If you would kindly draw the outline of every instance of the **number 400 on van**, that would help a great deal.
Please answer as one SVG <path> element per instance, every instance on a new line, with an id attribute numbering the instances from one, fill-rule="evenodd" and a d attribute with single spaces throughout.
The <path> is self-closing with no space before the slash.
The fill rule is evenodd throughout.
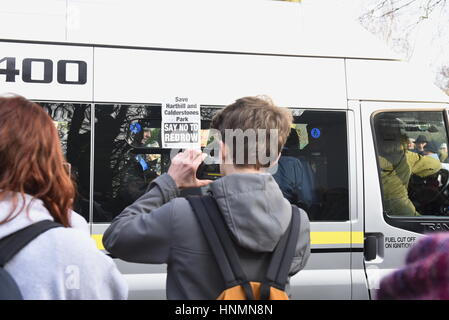
<path id="1" fill-rule="evenodd" d="M 23 82 L 30 83 L 53 83 L 53 61 L 49 59 L 33 58 L 26 58 L 22 60 L 22 72 L 21 77 Z M 87 82 L 87 64 L 85 61 L 77 60 L 59 60 L 57 63 L 57 82 L 61 84 L 82 85 Z M 16 77 L 20 76 L 20 69 L 16 69 L 16 57 L 5 57 L 0 60 L 0 75 L 5 75 L 5 82 L 16 82 Z M 67 79 L 67 69 L 68 65 L 72 65 L 72 69 L 73 67 L 77 68 L 78 75 L 77 80 Z M 41 64 L 41 71 L 43 65 L 43 75 L 42 73 L 38 79 L 32 72 L 33 64 L 36 68 L 36 64 Z"/>

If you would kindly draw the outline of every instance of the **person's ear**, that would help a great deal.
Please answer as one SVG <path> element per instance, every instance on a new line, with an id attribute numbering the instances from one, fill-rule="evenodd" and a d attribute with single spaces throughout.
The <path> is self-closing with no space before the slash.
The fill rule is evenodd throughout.
<path id="1" fill-rule="evenodd" d="M 276 159 L 270 164 L 269 168 L 271 168 L 275 166 L 278 162 L 280 158 L 281 154 L 282 153 L 279 153 Z"/>
<path id="2" fill-rule="evenodd" d="M 221 140 L 220 139 L 219 143 L 221 158 L 221 164 L 225 164 L 226 162 L 226 158 L 228 154 L 228 152 L 226 144 Z"/>

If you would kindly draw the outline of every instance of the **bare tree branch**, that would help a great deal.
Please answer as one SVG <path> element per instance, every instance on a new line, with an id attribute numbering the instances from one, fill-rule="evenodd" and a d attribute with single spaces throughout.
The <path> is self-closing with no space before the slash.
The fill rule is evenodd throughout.
<path id="1" fill-rule="evenodd" d="M 400 10 L 416 2 L 418 0 L 412 0 L 407 3 L 401 6 L 394 8 L 394 9 L 387 12 L 382 15 L 381 17 L 383 17 L 391 15 Z"/>

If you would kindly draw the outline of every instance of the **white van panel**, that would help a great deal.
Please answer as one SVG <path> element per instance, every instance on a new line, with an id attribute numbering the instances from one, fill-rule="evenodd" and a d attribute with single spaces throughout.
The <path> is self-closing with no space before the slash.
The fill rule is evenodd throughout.
<path id="1" fill-rule="evenodd" d="M 303 270 L 290 279 L 290 288 L 296 288 L 290 290 L 292 300 L 341 300 L 346 298 L 346 292 L 342 292 L 342 287 L 348 284 L 350 276 L 350 270 L 331 270 L 324 269 L 320 270 Z M 129 299 L 143 299 L 162 300 L 166 299 L 166 273 L 154 273 L 150 274 L 123 274 L 129 286 Z M 326 288 L 326 294 L 323 293 L 323 288 Z"/>
<path id="2" fill-rule="evenodd" d="M 270 96 L 279 106 L 300 107 L 309 107 L 316 106 L 333 109 L 347 109 L 344 73 L 344 63 L 342 59 L 285 57 L 227 54 L 199 53 L 146 50 L 95 48 L 95 100 L 109 102 L 159 103 L 171 97 L 180 96 L 194 97 L 201 104 L 226 105 L 233 102 L 238 97 L 264 94 Z"/>
<path id="3" fill-rule="evenodd" d="M 217 51 L 311 56 L 387 59 L 398 59 L 398 56 L 367 31 L 349 14 L 344 2 L 326 3 L 327 10 L 323 11 L 321 6 L 316 6 L 314 1 L 298 3 L 275 1 L 247 0 L 243 1 L 233 0 L 222 1 L 200 0 L 143 1 L 139 0 L 97 0 L 93 1 L 77 0 L 3 0 L 0 15 L 0 39 L 77 43 L 97 45 L 149 47 Z"/>
<path id="4" fill-rule="evenodd" d="M 63 41 L 66 39 L 66 20 L 67 16 L 66 5 L 66 1 L 56 0 L 2 0 L 0 11 L 0 39 L 29 40 Z"/>
<path id="5" fill-rule="evenodd" d="M 291 6 L 281 5 L 274 5 L 268 1 L 241 1 L 237 2 L 227 1 L 223 2 L 198 0 L 188 1 L 179 0 L 169 1 L 141 1 L 137 0 L 125 1 L 70 1 L 70 8 L 80 12 L 82 22 L 79 28 L 69 29 L 67 41 L 76 42 L 106 44 L 129 46 L 216 50 L 256 52 L 279 52 L 294 46 L 294 37 L 299 31 L 299 11 Z M 282 20 L 273 18 L 282 16 Z M 282 36 L 278 33 L 284 29 Z"/>
<path id="6" fill-rule="evenodd" d="M 129 290 L 129 294 L 128 299 L 131 300 L 150 299 L 153 300 L 166 300 L 166 283 L 167 273 L 153 273 L 151 274 L 125 274 L 123 275 L 128 285 Z"/>
<path id="7" fill-rule="evenodd" d="M 394 101 L 441 102 L 449 102 L 449 97 L 441 90 L 432 84 L 433 78 L 428 70 L 408 63 L 395 61 L 386 61 L 364 60 L 347 59 L 346 64 L 348 95 L 348 99 L 361 100 Z"/>
<path id="8" fill-rule="evenodd" d="M 79 22 L 77 26 L 68 28 L 67 41 L 78 43 L 199 50 L 282 54 L 335 57 L 364 57 L 384 59 L 396 59 L 397 55 L 393 54 L 386 46 L 359 25 L 339 2 L 326 4 L 328 10 L 324 11 L 313 2 L 293 3 L 273 1 L 247 0 L 243 1 L 233 0 L 223 1 L 201 0 L 144 1 L 98 0 L 94 1 L 69 1 L 68 11 L 79 15 Z"/>
<path id="9" fill-rule="evenodd" d="M 5 74 L 0 74 L 0 94 L 9 93 L 19 94 L 29 99 L 47 101 L 55 100 L 64 101 L 92 101 L 92 85 L 93 69 L 92 65 L 93 49 L 88 47 L 51 45 L 29 44 L 2 42 L 0 40 L 0 61 L 5 57 L 10 57 L 15 59 L 15 68 L 18 73 L 15 77 L 14 81 L 7 82 Z M 25 82 L 22 77 L 24 72 L 23 59 L 44 59 L 51 60 L 52 64 L 52 81 L 49 83 L 41 83 Z M 58 82 L 58 61 L 67 60 L 84 61 L 87 65 L 87 81 L 83 84 L 62 84 Z M 44 70 L 43 62 L 34 62 L 32 65 L 32 79 L 42 79 Z M 72 81 L 78 80 L 78 71 L 74 64 L 69 64 L 66 68 L 67 80 Z M 7 67 L 6 60 L 0 63 L 0 68 L 3 69 Z"/>

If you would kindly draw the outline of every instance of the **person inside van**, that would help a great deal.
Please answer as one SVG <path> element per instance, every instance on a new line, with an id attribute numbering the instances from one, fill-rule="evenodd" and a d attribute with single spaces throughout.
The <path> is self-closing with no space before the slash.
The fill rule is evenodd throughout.
<path id="1" fill-rule="evenodd" d="M 158 172 L 160 172 L 160 155 L 156 155 L 148 154 L 144 148 L 154 148 L 159 147 L 157 141 L 147 145 L 152 136 L 151 132 L 151 128 L 145 127 L 134 135 L 131 145 L 135 148 L 143 149 L 140 153 L 130 152 L 126 155 L 126 163 L 125 168 L 120 177 L 120 185 L 118 194 L 121 201 L 120 202 L 128 204 L 133 202 L 145 193 L 146 190 L 149 183 L 158 176 Z M 116 214 L 117 215 L 125 207 L 123 205 Z M 140 129 L 143 125 L 139 124 Z"/>
<path id="2" fill-rule="evenodd" d="M 424 155 L 425 149 L 426 146 L 428 142 L 426 136 L 424 135 L 419 135 L 417 139 L 415 141 L 415 147 L 414 152 L 415 152 L 421 155 Z"/>
<path id="3" fill-rule="evenodd" d="M 424 150 L 424 155 L 429 156 L 441 162 L 441 164 L 442 168 L 449 171 L 449 164 L 441 161 L 440 160 L 439 150 L 437 142 L 433 141 L 428 142 Z"/>
<path id="4" fill-rule="evenodd" d="M 292 117 L 288 109 L 278 107 L 266 99 L 255 97 L 244 97 L 215 114 L 210 127 L 221 133 L 222 140 L 219 141 L 221 157 L 220 170 L 224 177 L 213 181 L 196 179 L 196 172 L 198 167 L 207 156 L 200 151 L 190 149 L 176 155 L 172 160 L 168 172 L 155 179 L 150 185 L 147 192 L 115 218 L 104 234 L 103 241 L 105 248 L 113 255 L 127 261 L 140 263 L 167 264 L 167 274 L 166 293 L 168 299 L 216 299 L 223 290 L 225 283 L 219 268 L 192 208 L 186 198 L 180 197 L 180 190 L 208 186 L 237 248 L 244 272 L 251 281 L 258 281 L 266 275 L 269 258 L 289 226 L 292 215 L 292 206 L 284 197 L 278 185 L 270 173 L 265 170 L 276 162 L 290 132 Z M 226 139 L 226 130 L 240 130 L 244 132 L 248 129 L 266 129 L 269 134 L 271 129 L 278 129 L 276 154 L 271 154 L 269 163 L 249 163 L 247 156 L 251 148 L 258 147 L 271 153 L 264 139 L 257 139 L 254 146 L 246 141 L 241 145 L 234 143 L 235 138 Z M 287 268 L 288 274 L 292 276 L 304 268 L 310 254 L 310 224 L 306 213 L 300 209 L 300 228 L 293 261 Z M 238 162 L 237 151 L 244 152 L 243 163 Z"/>
<path id="5" fill-rule="evenodd" d="M 91 239 L 87 222 L 79 215 L 71 210 L 77 189 L 71 179 L 64 160 L 57 130 L 50 116 L 37 104 L 18 96 L 0 98 L 0 243 L 5 244 L 1 240 L 16 241 L 18 234 L 22 235 L 25 228 L 31 228 L 51 220 L 58 223 L 55 227 L 41 233 L 7 261 L 4 268 L 16 284 L 23 299 L 126 299 L 128 294 L 127 284 L 123 276 L 119 273 L 113 260 L 97 249 L 95 242 Z M 4 252 L 0 252 L 2 261 Z"/>
<path id="6" fill-rule="evenodd" d="M 378 159 L 380 170 L 384 210 L 387 214 L 395 216 L 420 216 L 414 205 L 408 196 L 408 187 L 411 175 L 413 174 L 422 178 L 430 176 L 436 173 L 441 169 L 441 165 L 440 161 L 428 156 L 424 156 L 414 152 L 410 152 L 407 148 L 408 137 L 402 135 L 400 122 L 395 118 L 388 116 L 388 114 L 383 114 L 376 117 L 374 123 L 378 152 Z M 420 140 L 418 136 L 417 142 Z"/>
<path id="7" fill-rule="evenodd" d="M 142 145 L 149 148 L 158 148 L 159 146 L 159 144 L 157 140 L 152 141 L 152 129 L 150 128 L 144 128 L 143 130 L 143 134 Z"/>
<path id="8" fill-rule="evenodd" d="M 286 199 L 290 201 L 290 203 L 295 204 L 307 211 L 311 206 L 315 199 L 314 194 L 315 185 L 313 172 L 307 160 L 300 158 L 299 151 L 299 137 L 296 129 L 292 128 L 277 164 L 276 172 L 272 175 L 278 184 Z"/>
<path id="9" fill-rule="evenodd" d="M 438 154 L 439 156 L 440 161 L 443 163 L 447 163 L 448 156 L 448 152 L 447 143 L 442 143 L 439 148 Z"/>
<path id="10" fill-rule="evenodd" d="M 160 146 L 157 136 L 153 138 L 152 129 L 147 127 L 145 127 L 137 133 L 134 137 L 132 145 L 133 147 L 142 148 L 159 148 Z M 160 154 L 141 154 L 137 157 L 137 161 L 141 164 L 143 170 L 145 171 L 149 169 L 155 173 L 160 172 L 161 166 L 161 159 Z"/>
<path id="11" fill-rule="evenodd" d="M 408 141 L 407 148 L 409 151 L 413 151 L 415 148 L 415 139 L 411 138 L 408 138 Z"/>
<path id="12" fill-rule="evenodd" d="M 424 150 L 423 154 L 434 158 L 439 160 L 438 151 L 438 144 L 434 141 L 432 140 L 428 142 L 425 147 Z"/>

